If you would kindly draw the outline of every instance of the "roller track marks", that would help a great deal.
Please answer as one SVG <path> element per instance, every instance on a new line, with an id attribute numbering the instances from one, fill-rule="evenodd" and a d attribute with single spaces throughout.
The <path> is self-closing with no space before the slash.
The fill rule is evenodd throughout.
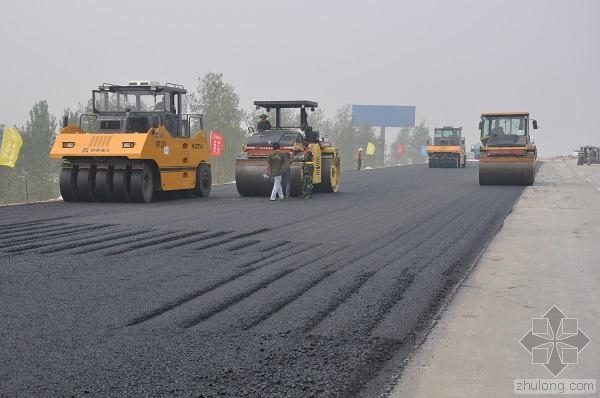
<path id="1" fill-rule="evenodd" d="M 348 248 L 348 246 L 320 246 L 315 245 L 311 249 L 303 251 L 300 258 L 295 258 L 286 254 L 286 261 L 295 260 L 290 262 L 285 262 L 280 258 L 279 262 L 284 268 L 277 270 L 257 284 L 253 282 L 237 295 L 232 296 L 218 311 L 211 311 L 209 316 L 203 316 L 198 320 L 203 322 L 211 318 L 209 322 L 203 323 L 202 327 L 214 330 L 233 330 L 241 328 L 247 330 L 273 315 L 310 289 L 333 273 L 333 270 L 325 270 L 321 265 L 322 261 L 332 259 Z"/>
<path id="2" fill-rule="evenodd" d="M 411 287 L 417 275 L 436 260 L 445 255 L 448 249 L 461 239 L 477 220 L 476 216 L 468 223 L 456 221 L 464 220 L 466 215 L 470 213 L 478 214 L 486 208 L 486 204 L 471 198 L 472 203 L 453 211 L 448 211 L 445 217 L 436 218 L 439 224 L 432 220 L 432 224 L 427 224 L 416 227 L 414 235 L 401 249 L 391 253 L 388 257 L 381 258 L 376 266 L 370 269 L 374 272 L 372 278 L 364 284 L 354 296 L 343 302 L 327 318 L 311 332 L 330 335 L 344 334 L 346 330 L 351 330 L 356 333 L 370 334 L 398 302 L 402 300 L 407 289 Z M 368 308 L 368 310 L 355 310 L 358 308 Z M 453 239 L 447 240 L 448 235 Z"/>
<path id="3" fill-rule="evenodd" d="M 265 290 L 258 302 L 250 302 L 246 305 L 240 305 L 240 309 L 234 314 L 222 314 L 221 318 L 228 318 L 228 321 L 223 320 L 219 323 L 221 328 L 226 324 L 228 328 L 239 327 L 245 330 L 253 328 L 277 313 L 336 272 L 354 264 L 359 264 L 362 259 L 392 245 L 407 234 L 414 233 L 415 229 L 424 228 L 429 232 L 428 238 L 436 233 L 427 223 L 415 227 L 411 226 L 395 230 L 393 235 L 389 235 L 385 241 L 345 260 L 338 253 L 344 250 L 329 253 L 325 256 L 314 259 L 314 262 L 304 264 L 319 270 L 311 272 L 305 279 L 296 278 L 295 282 L 281 287 L 275 283 L 291 272 L 281 271 L 252 289 L 243 291 L 229 301 L 222 303 L 211 310 L 183 324 L 187 327 L 203 322 L 212 317 L 260 291 Z M 310 328 L 304 325 L 301 329 L 309 331 L 314 325 L 315 318 L 320 320 L 355 293 L 377 270 L 362 271 L 358 266 L 358 274 L 353 274 L 346 280 L 349 286 L 343 284 L 338 291 L 342 293 L 337 295 L 333 305 L 328 306 L 325 312 L 321 311 L 309 317 Z M 442 212 L 438 212 L 425 218 L 428 222 L 440 217 L 443 223 L 451 223 L 464 213 L 451 213 L 442 218 Z M 411 281 L 403 275 L 403 279 L 397 281 L 399 286 L 409 285 Z M 396 258 L 391 258 L 385 263 L 382 268 L 393 262 Z M 423 218 L 416 218 L 422 223 Z M 253 314 L 251 317 L 245 314 Z"/>
<path id="4" fill-rule="evenodd" d="M 22 232 L 18 234 L 3 234 L 2 239 L 2 243 L 0 243 L 0 247 L 12 247 L 18 245 L 26 246 L 26 244 L 33 242 L 40 242 L 68 237 L 76 234 L 88 232 L 92 227 L 89 225 L 59 225 L 44 227 L 41 231 L 37 227 L 35 231 Z M 99 226 L 92 226 L 100 230 L 107 228 L 116 227 L 113 225 L 97 225 Z"/>
<path id="5" fill-rule="evenodd" d="M 395 297 L 400 296 L 405 288 L 410 285 L 413 277 L 406 268 L 410 266 L 410 262 L 403 264 L 398 260 L 417 252 L 415 259 L 421 257 L 428 259 L 427 254 L 420 252 L 419 249 L 440 233 L 438 223 L 442 225 L 451 225 L 469 210 L 454 212 L 437 212 L 427 217 L 417 217 L 418 222 L 395 230 L 382 241 L 364 248 L 352 246 L 352 251 L 331 263 L 323 265 L 324 269 L 333 268 L 338 272 L 330 274 L 331 281 L 325 280 L 313 287 L 315 291 L 295 298 L 301 302 L 281 314 L 279 318 L 262 328 L 261 333 L 271 328 L 281 333 L 282 329 L 297 328 L 309 332 L 338 308 L 354 297 L 353 303 L 365 300 L 359 290 L 367 283 L 388 268 L 394 269 L 384 274 L 385 284 L 391 284 L 395 290 L 388 293 Z M 382 303 L 375 302 L 368 305 L 368 312 L 372 315 L 377 314 L 375 321 L 367 316 L 356 319 L 357 314 L 361 314 L 363 310 L 355 310 L 348 318 L 354 321 L 339 320 L 337 322 L 344 323 L 346 328 L 358 328 L 353 323 L 360 324 L 368 330 L 373 329 L 378 321 L 393 303 L 382 307 Z M 344 328 L 334 329 L 341 334 Z M 364 305 L 357 305 L 353 308 L 364 308 Z M 474 205 L 478 200 L 470 198 Z M 318 301 L 318 306 L 310 304 Z M 264 302 L 262 306 L 269 305 Z"/>
<path id="6" fill-rule="evenodd" d="M 68 234 L 47 234 L 41 235 L 31 243 L 13 245 L 3 250 L 7 252 L 14 253 L 28 251 L 34 251 L 47 247 L 54 247 L 66 241 L 70 242 L 69 245 L 75 246 L 77 241 L 78 242 L 84 241 L 97 234 L 96 230 L 99 231 L 114 227 L 111 225 L 97 225 L 93 226 L 94 230 L 90 230 L 92 226 L 77 226 L 70 230 Z M 45 250 L 38 250 L 39 252 L 43 252 Z"/>
<path id="7" fill-rule="evenodd" d="M 247 275 L 277 263 L 279 259 L 272 256 L 272 254 L 263 254 L 257 258 L 253 258 L 241 264 L 239 268 L 231 273 L 227 276 L 213 283 L 194 292 L 185 295 L 128 322 L 126 326 L 133 326 L 156 318 L 189 302 L 207 294 L 212 293 L 221 288 L 234 282 Z M 262 279 L 256 280 L 253 277 L 249 282 L 253 285 L 240 290 L 237 286 L 229 288 L 233 293 L 234 298 L 216 303 L 212 308 L 201 314 L 197 314 L 187 319 L 179 321 L 180 326 L 187 327 L 191 327 L 249 295 L 281 276 L 293 271 L 286 267 L 267 273 L 267 276 Z M 289 254 L 289 259 L 294 259 L 296 255 L 306 252 L 319 246 L 319 244 L 302 244 Z"/>
<path id="8" fill-rule="evenodd" d="M 192 250 L 200 251 L 226 245 L 225 250 L 234 253 L 242 253 L 244 249 L 256 245 L 261 247 L 264 253 L 279 245 L 288 243 L 286 241 L 266 242 L 257 239 L 243 240 L 270 230 L 267 227 L 232 235 L 233 231 L 183 231 L 161 230 L 157 228 L 145 228 L 133 227 L 111 224 L 81 224 L 53 223 L 49 220 L 42 222 L 25 222 L 20 224 L 14 223 L 0 229 L 0 252 L 11 254 L 29 252 L 40 254 L 50 254 L 63 252 L 73 255 L 81 255 L 99 251 L 104 256 L 117 256 L 146 249 L 160 248 L 167 250 L 174 249 L 184 246 L 190 246 Z"/>
<path id="9" fill-rule="evenodd" d="M 230 243 L 236 240 L 259 234 L 270 230 L 267 228 L 262 228 L 253 231 L 237 234 L 217 241 L 205 243 L 201 245 L 195 246 L 192 247 L 192 251 L 193 250 L 199 251 L 212 248 Z"/>
<path id="10" fill-rule="evenodd" d="M 273 204 L 262 198 L 240 198 L 234 185 L 218 186 L 211 197 L 200 200 L 163 201 L 146 205 L 99 203 L 50 203 L 43 206 L 0 207 L 0 279 L 0 315 L 7 344 L 0 344 L 0 356 L 9 372 L 0 385 L 0 396 L 84 395 L 105 396 L 176 396 L 335 397 L 378 397 L 390 374 L 396 375 L 451 293 L 492 238 L 523 189 L 516 187 L 482 187 L 477 184 L 477 166 L 459 170 L 430 169 L 421 165 L 346 173 L 338 194 L 316 194 L 311 201 L 291 200 Z"/>

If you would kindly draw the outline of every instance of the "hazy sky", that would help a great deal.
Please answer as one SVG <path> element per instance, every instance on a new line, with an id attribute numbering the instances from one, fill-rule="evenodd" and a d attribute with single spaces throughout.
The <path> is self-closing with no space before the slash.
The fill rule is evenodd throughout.
<path id="1" fill-rule="evenodd" d="M 584 144 L 600 145 L 600 133 L 595 120 L 600 108 L 600 0 L 396 0 L 371 2 L 350 0 L 320 1 L 253 0 L 225 1 L 105 0 L 101 1 L 67 0 L 11 0 L 3 2 L 0 41 L 3 94 L 0 98 L 0 123 L 23 125 L 29 117 L 28 112 L 37 101 L 47 99 L 53 114 L 60 116 L 64 109 L 87 101 L 93 88 L 104 82 L 123 84 L 130 80 L 147 79 L 184 84 L 191 92 L 206 72 L 220 72 L 239 94 L 241 107 L 250 111 L 254 99 L 308 99 L 317 101 L 330 117 L 344 104 L 416 105 L 417 121 L 424 120 L 428 126 L 462 125 L 469 145 L 478 139 L 476 128 L 481 111 L 529 111 L 541 124 L 534 136 L 542 156 L 563 153 Z"/>

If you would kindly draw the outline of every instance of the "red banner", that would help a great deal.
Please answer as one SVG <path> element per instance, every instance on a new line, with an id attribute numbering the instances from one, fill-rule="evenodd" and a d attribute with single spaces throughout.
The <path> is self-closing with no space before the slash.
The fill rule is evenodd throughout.
<path id="1" fill-rule="evenodd" d="M 211 130 L 210 135 L 210 156 L 221 156 L 223 155 L 224 145 L 224 141 L 222 135 L 219 133 Z"/>
<path id="2" fill-rule="evenodd" d="M 397 152 L 398 156 L 403 156 L 405 152 L 405 148 L 404 144 L 399 143 L 397 147 Z"/>

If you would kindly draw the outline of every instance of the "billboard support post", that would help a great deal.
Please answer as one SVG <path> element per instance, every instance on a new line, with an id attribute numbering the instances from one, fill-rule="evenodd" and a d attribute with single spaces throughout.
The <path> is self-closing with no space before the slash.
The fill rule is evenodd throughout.
<path id="1" fill-rule="evenodd" d="M 380 127 L 381 131 L 378 148 L 379 152 L 376 156 L 381 167 L 385 165 L 385 127 L 415 127 L 415 106 L 400 106 L 378 105 L 352 105 L 352 120 L 355 125 L 359 125 L 368 124 L 374 127 Z"/>

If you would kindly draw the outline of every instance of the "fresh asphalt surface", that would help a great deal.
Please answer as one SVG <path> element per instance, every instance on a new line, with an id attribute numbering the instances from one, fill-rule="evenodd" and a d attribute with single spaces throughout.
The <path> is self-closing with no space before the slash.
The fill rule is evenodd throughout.
<path id="1" fill-rule="evenodd" d="M 234 184 L 215 186 L 209 198 L 164 200 L 148 204 L 90 203 L 51 203 L 0 207 L 0 396 L 100 396 L 357 397 L 381 396 L 452 290 L 465 275 L 499 227 L 521 193 L 522 187 L 477 185 L 477 164 L 470 163 L 466 169 L 430 169 L 425 165 L 345 172 L 338 194 L 315 194 L 311 200 L 294 199 L 273 203 L 266 198 L 239 197 Z"/>

